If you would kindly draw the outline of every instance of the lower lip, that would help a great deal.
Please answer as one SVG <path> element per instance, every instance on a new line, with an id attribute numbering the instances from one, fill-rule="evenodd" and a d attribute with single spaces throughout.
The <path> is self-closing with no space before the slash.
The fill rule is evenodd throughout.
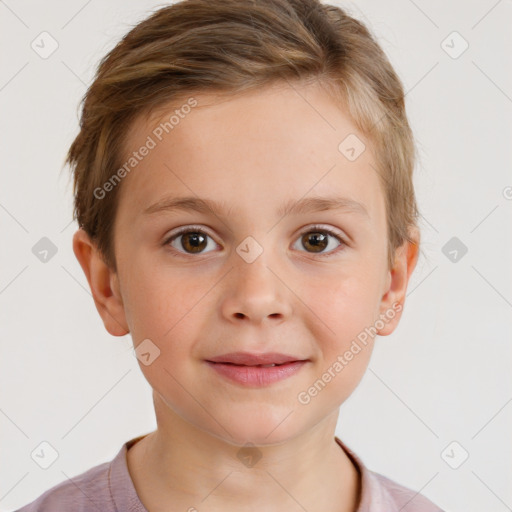
<path id="1" fill-rule="evenodd" d="M 215 363 L 206 361 L 209 366 L 222 375 L 230 380 L 246 386 L 260 387 L 268 385 L 278 381 L 283 380 L 297 373 L 308 361 L 295 361 L 277 366 L 269 367 L 246 366 L 223 363 Z"/>

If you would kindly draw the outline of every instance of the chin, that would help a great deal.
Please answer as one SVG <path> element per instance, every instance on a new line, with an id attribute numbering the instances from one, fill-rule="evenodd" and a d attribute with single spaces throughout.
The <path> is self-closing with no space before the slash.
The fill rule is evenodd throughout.
<path id="1" fill-rule="evenodd" d="M 211 434 L 227 443 L 240 447 L 250 444 L 261 446 L 269 446 L 282 444 L 299 435 L 301 431 L 299 425 L 295 425 L 291 420 L 294 415 L 290 414 L 290 410 L 280 411 L 279 415 L 270 414 L 262 416 L 261 412 L 254 414 L 243 414 L 235 413 L 225 422 L 218 418 L 220 423 L 225 426 L 228 432 L 217 424 L 210 425 L 211 430 L 208 429 Z"/>

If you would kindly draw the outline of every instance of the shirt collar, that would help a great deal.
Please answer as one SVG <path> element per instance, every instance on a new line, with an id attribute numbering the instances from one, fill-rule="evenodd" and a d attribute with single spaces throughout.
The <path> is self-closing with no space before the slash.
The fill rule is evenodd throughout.
<path id="1" fill-rule="evenodd" d="M 134 438 L 124 443 L 122 447 L 114 459 L 112 460 L 108 474 L 108 484 L 111 497 L 117 511 L 142 512 L 148 512 L 141 502 L 137 494 L 131 475 L 129 474 L 127 462 L 127 453 L 129 448 L 148 434 L 145 434 Z"/>
<path id="2" fill-rule="evenodd" d="M 393 501 L 391 497 L 379 482 L 374 473 L 369 470 L 363 463 L 359 457 L 344 443 L 339 438 L 335 436 L 336 441 L 351 460 L 359 472 L 360 478 L 360 492 L 358 504 L 355 512 L 379 512 L 383 510 L 391 511 L 389 507 Z"/>

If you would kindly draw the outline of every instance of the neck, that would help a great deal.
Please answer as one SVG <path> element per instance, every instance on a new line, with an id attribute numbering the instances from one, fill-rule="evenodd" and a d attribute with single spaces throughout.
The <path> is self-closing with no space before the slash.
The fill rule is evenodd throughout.
<path id="1" fill-rule="evenodd" d="M 269 512 L 281 510 L 307 510 L 311 512 L 328 509 L 343 512 L 352 512 L 356 510 L 360 487 L 358 471 L 350 459 L 334 438 L 338 413 L 338 410 L 306 432 L 279 444 L 251 447 L 238 446 L 198 429 L 177 415 L 172 416 L 172 422 L 167 417 L 164 425 L 159 422 L 158 429 L 135 444 L 128 452 L 128 467 L 138 494 L 145 507 L 151 512 L 168 509 L 163 503 L 171 504 L 177 510 L 207 509 L 211 512 L 237 510 L 264 510 Z"/>

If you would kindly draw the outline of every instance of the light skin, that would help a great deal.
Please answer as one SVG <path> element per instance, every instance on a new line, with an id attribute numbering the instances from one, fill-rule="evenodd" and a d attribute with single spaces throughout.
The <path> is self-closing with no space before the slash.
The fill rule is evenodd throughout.
<path id="1" fill-rule="evenodd" d="M 108 332 L 117 337 L 131 332 L 135 347 L 147 338 L 159 348 L 160 354 L 150 365 L 138 364 L 152 388 L 158 428 L 128 450 L 128 467 L 141 501 L 150 512 L 174 510 L 243 511 L 355 511 L 360 491 L 359 473 L 334 439 L 339 407 L 358 385 L 367 367 L 373 346 L 373 339 L 305 406 L 298 401 L 298 393 L 309 389 L 365 329 L 378 324 L 381 337 L 393 332 L 399 321 L 408 281 L 418 259 L 417 244 L 404 243 L 397 251 L 392 268 L 388 268 L 385 202 L 370 143 L 319 84 L 281 84 L 235 97 L 221 98 L 205 94 L 194 95 L 199 104 L 123 179 L 114 232 L 117 273 L 107 266 L 84 231 L 77 230 L 72 246 L 88 280 L 98 310 Z M 296 375 L 268 386 L 251 389 L 228 381 L 207 366 L 204 359 L 235 351 L 286 353 L 310 360 Z M 177 210 L 144 215 L 144 210 L 168 196 L 190 196 L 219 201 L 232 210 L 230 214 Z M 312 197 L 344 197 L 362 204 L 365 214 L 355 208 L 277 215 L 284 203 Z M 133 125 L 125 145 L 131 151 L 141 146 L 161 120 L 139 118 Z M 349 134 L 356 134 L 366 145 L 366 150 L 352 163 L 337 148 Z M 264 250 L 252 263 L 245 261 L 236 250 L 249 235 Z M 236 456 L 247 442 L 256 445 L 262 458 L 250 468 Z M 203 235 L 200 252 L 192 252 L 191 235 L 181 235 L 164 244 L 179 228 L 188 226 Z M 319 252 L 314 252 L 314 232 L 328 235 Z M 395 314 L 382 325 L 375 321 L 394 308 Z M 324 231 L 333 230 L 344 242 Z"/>

